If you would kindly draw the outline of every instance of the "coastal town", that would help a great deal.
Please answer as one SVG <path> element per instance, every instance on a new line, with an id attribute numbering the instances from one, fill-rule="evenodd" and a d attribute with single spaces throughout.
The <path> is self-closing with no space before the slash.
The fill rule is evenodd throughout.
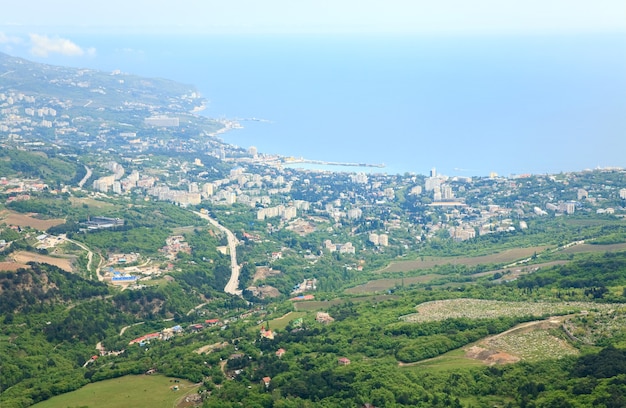
<path id="1" fill-rule="evenodd" d="M 573 388 L 585 395 L 589 380 L 570 373 L 583 367 L 590 352 L 607 353 L 616 361 L 626 361 L 611 345 L 624 343 L 626 293 L 623 266 L 626 261 L 626 169 L 599 168 L 553 174 L 459 176 L 442 174 L 434 167 L 426 174 L 388 174 L 378 164 L 328 163 L 261 152 L 254 146 L 238 147 L 224 142 L 225 133 L 241 126 L 237 120 L 213 119 L 199 114 L 206 102 L 192 88 L 162 80 L 141 79 L 127 74 L 43 66 L 0 55 L 0 157 L 0 317 L 3 325 L 0 405 L 24 407 L 92 385 L 138 381 L 139 385 L 119 394 L 140 401 L 153 390 L 146 381 L 160 381 L 176 407 L 312 407 L 322 400 L 326 406 L 379 407 L 386 406 L 512 406 L 512 395 L 538 391 L 557 369 L 565 384 L 554 392 L 556 401 Z M 526 382 L 529 366 L 544 376 L 542 384 Z M 337 164 L 350 165 L 350 171 L 332 171 Z M 615 379 L 602 377 L 599 392 Z M 298 161 L 316 165 L 315 169 L 297 167 Z M 492 391 L 504 383 L 515 383 L 503 391 Z M 495 386 L 477 386 L 476 377 Z"/>
<path id="2" fill-rule="evenodd" d="M 6 88 L 0 92 L 0 135 L 3 147 L 82 160 L 86 173 L 76 184 L 46 184 L 44 180 L 14 177 L 0 178 L 0 191 L 6 204 L 36 198 L 38 194 L 85 195 L 97 200 L 143 200 L 168 202 L 181 208 L 208 209 L 212 212 L 233 212 L 251 221 L 247 228 L 235 232 L 241 242 L 255 242 L 284 230 L 303 237 L 313 234 L 327 234 L 322 244 L 296 256 L 311 262 L 335 252 L 352 256 L 357 262 L 366 253 L 391 253 L 399 255 L 408 251 L 417 251 L 428 241 L 447 239 L 463 241 L 490 234 L 505 234 L 527 230 L 533 221 L 543 217 L 574 216 L 582 213 L 621 217 L 625 214 L 626 187 L 619 183 L 625 171 L 616 167 L 550 175 L 529 175 L 468 177 L 441 175 L 434 167 L 428 175 L 406 174 L 387 174 L 380 170 L 355 166 L 354 172 L 332 172 L 332 166 L 319 166 L 318 170 L 305 170 L 283 165 L 293 163 L 294 159 L 261 153 L 253 146 L 245 149 L 227 144 L 216 136 L 239 124 L 231 121 L 214 121 L 195 114 L 191 122 L 186 109 L 201 110 L 203 99 L 191 91 L 172 99 L 165 112 L 162 105 L 134 102 L 108 107 L 96 102 L 87 104 Z M 154 260 L 120 270 L 103 265 L 98 273 L 115 283 L 134 283 L 141 277 L 159 276 L 168 269 L 181 251 L 189 254 L 192 249 L 181 235 L 167 238 L 161 254 L 166 269 L 154 267 Z M 106 91 L 103 81 L 125 81 L 126 76 L 118 72 L 99 76 L 78 70 L 63 84 L 96 94 Z M 123 226 L 124 220 L 90 217 L 83 222 L 85 230 Z M 133 115 L 127 124 L 101 118 L 108 109 Z M 279 248 L 259 263 L 269 265 L 285 251 Z M 89 156 L 79 155 L 80 148 L 90 150 Z M 50 85 L 58 84 L 59 78 L 48 81 Z M 354 268 L 364 268 L 356 262 Z"/>

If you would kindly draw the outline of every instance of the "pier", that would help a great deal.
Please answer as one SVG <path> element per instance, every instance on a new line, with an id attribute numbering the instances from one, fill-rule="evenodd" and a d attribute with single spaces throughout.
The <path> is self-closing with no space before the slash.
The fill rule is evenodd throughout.
<path id="1" fill-rule="evenodd" d="M 283 158 L 283 163 L 288 164 L 301 163 L 305 163 L 321 165 L 338 166 L 361 167 L 367 167 L 384 168 L 385 164 L 360 163 L 352 162 L 335 162 L 329 161 L 315 160 L 302 158 L 285 157 L 287 158 Z"/>

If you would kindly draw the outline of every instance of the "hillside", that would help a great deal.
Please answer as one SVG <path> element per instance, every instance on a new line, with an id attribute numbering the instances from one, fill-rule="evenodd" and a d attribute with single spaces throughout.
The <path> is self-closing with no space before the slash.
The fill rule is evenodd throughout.
<path id="1" fill-rule="evenodd" d="M 23 408 L 65 393 L 59 404 L 107 402 L 106 392 L 121 382 L 160 389 L 162 406 L 193 407 L 614 407 L 626 405 L 624 374 L 626 338 L 626 170 L 603 169 L 548 175 L 473 177 L 337 173 L 283 168 L 280 157 L 227 145 L 215 136 L 230 124 L 189 113 L 202 102 L 188 86 L 123 74 L 47 66 L 1 55 L 0 102 L 0 407 Z M 185 386 L 180 399 L 168 395 Z M 124 402 L 111 397 L 111 406 Z"/>

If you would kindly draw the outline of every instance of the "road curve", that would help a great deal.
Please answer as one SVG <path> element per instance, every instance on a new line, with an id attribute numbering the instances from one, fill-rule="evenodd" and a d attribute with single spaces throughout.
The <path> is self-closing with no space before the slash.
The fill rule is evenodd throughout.
<path id="1" fill-rule="evenodd" d="M 212 225 L 225 233 L 227 237 L 229 250 L 231 261 L 231 276 L 224 289 L 224 292 L 235 295 L 241 296 L 242 291 L 238 289 L 239 283 L 240 266 L 237 262 L 236 253 L 236 248 L 238 241 L 233 233 L 214 219 L 204 213 L 193 211 L 193 213 L 206 220 Z"/>

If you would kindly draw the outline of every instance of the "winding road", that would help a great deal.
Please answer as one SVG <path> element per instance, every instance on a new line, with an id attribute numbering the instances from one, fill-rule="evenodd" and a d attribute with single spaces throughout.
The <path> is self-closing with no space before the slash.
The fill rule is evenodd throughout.
<path id="1" fill-rule="evenodd" d="M 241 296 L 242 291 L 238 289 L 239 283 L 240 266 L 237 262 L 236 253 L 236 248 L 238 241 L 233 233 L 214 219 L 208 216 L 208 214 L 195 211 L 193 213 L 206 220 L 212 225 L 225 233 L 227 237 L 229 250 L 231 261 L 231 276 L 224 289 L 224 292 L 235 295 Z"/>

